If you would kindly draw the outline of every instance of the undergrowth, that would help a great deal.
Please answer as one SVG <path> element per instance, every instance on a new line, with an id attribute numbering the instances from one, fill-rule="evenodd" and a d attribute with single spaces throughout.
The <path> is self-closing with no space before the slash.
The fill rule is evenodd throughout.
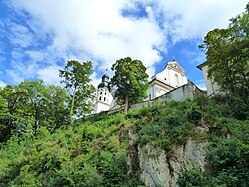
<path id="1" fill-rule="evenodd" d="M 222 96 L 211 99 L 203 98 L 197 98 L 193 100 L 177 101 L 172 101 L 161 104 L 155 103 L 151 106 L 129 111 L 127 115 L 122 114 L 110 115 L 103 113 L 93 116 L 76 120 L 73 126 L 62 126 L 53 133 L 44 127 L 37 129 L 36 135 L 26 134 L 11 137 L 9 141 L 1 145 L 0 154 L 0 186 L 89 186 L 135 186 L 142 185 L 138 178 L 139 174 L 139 166 L 128 175 L 128 169 L 126 164 L 127 158 L 127 153 L 130 151 L 129 142 L 133 140 L 134 146 L 138 145 L 143 146 L 147 144 L 164 150 L 170 152 L 173 145 L 184 145 L 189 137 L 196 141 L 206 141 L 210 142 L 210 146 L 208 147 L 207 158 L 208 163 L 206 172 L 199 171 L 198 169 L 189 169 L 183 168 L 178 182 L 180 186 L 247 186 L 249 179 L 249 147 L 248 112 L 246 107 L 242 107 L 241 111 L 236 111 L 239 107 L 227 107 L 232 103 L 236 106 L 236 102 L 241 103 L 241 99 L 233 99 Z M 136 161 L 132 165 L 138 164 Z"/>

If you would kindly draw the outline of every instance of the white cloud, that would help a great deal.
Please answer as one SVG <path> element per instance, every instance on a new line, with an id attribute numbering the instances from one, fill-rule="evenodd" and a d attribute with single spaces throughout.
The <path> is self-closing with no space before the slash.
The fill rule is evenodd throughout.
<path id="1" fill-rule="evenodd" d="M 198 54 L 200 53 L 195 52 L 197 51 L 192 49 L 193 50 L 191 50 L 187 48 L 184 49 L 179 52 L 179 55 L 181 55 L 185 57 L 186 61 L 188 61 L 191 65 L 196 66 L 202 63 L 206 60 L 206 57 L 204 53 Z"/>
<path id="2" fill-rule="evenodd" d="M 60 85 L 61 78 L 59 76 L 59 69 L 63 69 L 61 67 L 55 66 L 49 66 L 47 67 L 42 69 L 37 72 L 38 76 L 38 78 L 43 80 L 45 84 L 52 85 Z"/>
<path id="3" fill-rule="evenodd" d="M 14 23 L 10 23 L 9 31 L 11 35 L 10 35 L 9 39 L 12 44 L 12 45 L 17 46 L 22 48 L 27 47 L 28 47 L 33 44 L 34 41 L 33 40 L 32 34 L 26 26 L 19 24 Z"/>
<path id="4" fill-rule="evenodd" d="M 31 50 L 27 50 L 25 51 L 26 55 L 30 57 L 32 61 L 38 62 L 39 61 L 45 61 L 46 60 L 45 56 L 46 58 L 45 54 L 40 51 Z"/>
<path id="5" fill-rule="evenodd" d="M 10 38 L 11 43 L 16 47 L 11 54 L 13 58 L 11 64 L 14 70 L 8 70 L 9 75 L 18 80 L 27 76 L 36 76 L 43 79 L 46 83 L 58 83 L 58 73 L 54 70 L 62 64 L 57 64 L 58 59 L 66 61 L 73 59 L 81 61 L 91 60 L 95 68 L 95 74 L 91 75 L 94 82 L 100 81 L 99 76 L 96 72 L 103 72 L 107 64 L 110 67 L 117 59 L 129 56 L 135 59 L 140 59 L 149 69 L 146 71 L 152 76 L 155 71 L 154 64 L 162 60 L 162 56 L 167 53 L 167 48 L 171 40 L 175 42 L 185 39 L 202 38 L 210 30 L 217 27 L 226 27 L 230 18 L 243 11 L 246 5 L 247 0 L 181 0 L 117 0 L 93 0 L 89 1 L 77 0 L 72 1 L 60 0 L 45 0 L 41 1 L 27 0 L 11 0 L 13 8 L 19 13 L 24 11 L 30 14 L 25 21 L 25 24 L 9 23 L 11 33 Z M 147 16 L 140 17 L 132 15 L 128 16 L 121 15 L 123 10 L 137 11 L 137 4 L 143 5 Z M 48 44 L 41 49 L 36 46 L 40 46 L 40 40 Z M 13 71 L 18 71 L 17 75 L 13 75 Z M 28 48 L 32 45 L 32 49 Z"/>
<path id="6" fill-rule="evenodd" d="M 98 83 L 99 85 L 101 81 L 101 77 L 97 77 L 99 76 L 94 72 L 90 77 L 91 81 L 92 79 L 92 84 L 96 86 L 98 86 Z"/>
<path id="7" fill-rule="evenodd" d="M 40 20 L 42 27 L 40 28 L 41 32 L 50 32 L 54 34 L 54 38 L 52 43 L 47 49 L 55 52 L 53 53 L 67 60 L 71 57 L 82 59 L 89 58 L 96 61 L 98 66 L 103 70 L 106 64 L 110 65 L 120 58 L 128 56 L 142 60 L 147 67 L 162 59 L 158 49 L 162 49 L 166 42 L 165 36 L 156 22 L 151 18 L 145 19 L 140 19 L 126 18 L 121 15 L 121 10 L 128 6 L 133 6 L 131 2 L 111 0 L 107 1 L 96 0 L 92 1 L 48 1 L 49 0 L 35 2 L 30 0 L 26 1 L 20 1 L 14 0 L 13 3 L 16 8 L 24 10 L 28 12 L 36 19 Z"/>
<path id="8" fill-rule="evenodd" d="M 153 66 L 151 66 L 147 68 L 146 72 L 149 76 L 149 80 L 151 80 L 151 78 L 154 74 L 155 76 L 155 67 Z"/>
<path id="9" fill-rule="evenodd" d="M 14 84 L 19 83 L 22 81 L 23 81 L 23 77 L 19 75 L 19 71 L 18 74 L 16 71 L 9 69 L 7 70 L 6 71 L 6 75 L 10 77 L 11 77 L 12 81 Z"/>
<path id="10" fill-rule="evenodd" d="M 248 2 L 247 0 L 218 0 L 220 1 L 214 0 L 173 0 L 169 1 L 162 0 L 158 0 L 157 3 L 150 0 L 145 1 L 156 4 L 157 9 L 154 9 L 163 16 L 163 24 L 166 31 L 169 35 L 175 42 L 184 39 L 201 38 L 205 36 L 208 31 L 218 27 L 221 28 L 226 28 L 228 25 L 230 19 L 238 14 L 243 12 Z"/>
<path id="11" fill-rule="evenodd" d="M 5 87 L 7 85 L 2 81 L 0 79 L 0 87 Z"/>

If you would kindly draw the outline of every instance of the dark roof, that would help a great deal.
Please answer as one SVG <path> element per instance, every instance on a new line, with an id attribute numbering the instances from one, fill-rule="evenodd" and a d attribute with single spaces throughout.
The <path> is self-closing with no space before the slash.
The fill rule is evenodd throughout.
<path id="1" fill-rule="evenodd" d="M 202 70 L 202 66 L 203 68 L 206 64 L 207 66 L 207 61 L 205 61 L 205 62 L 197 66 L 196 67 L 201 70 Z"/>
<path id="2" fill-rule="evenodd" d="M 98 85 L 98 89 L 101 88 L 107 87 L 109 90 L 109 77 L 107 73 L 105 73 L 102 77 L 102 82 Z"/>
<path id="3" fill-rule="evenodd" d="M 106 72 L 102 77 L 102 81 L 104 78 L 108 78 L 109 80 L 109 76 Z"/>
<path id="4" fill-rule="evenodd" d="M 102 82 L 98 85 L 98 89 L 99 88 L 109 87 L 109 86 L 108 82 Z"/>

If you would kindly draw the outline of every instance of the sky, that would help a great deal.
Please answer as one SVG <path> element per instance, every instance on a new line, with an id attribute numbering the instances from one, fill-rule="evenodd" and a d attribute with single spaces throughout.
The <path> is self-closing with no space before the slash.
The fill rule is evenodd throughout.
<path id="1" fill-rule="evenodd" d="M 107 66 L 109 70 L 108 72 L 112 77 L 111 66 L 117 59 L 128 57 L 142 61 L 147 68 L 147 73 L 151 76 L 163 70 L 167 62 L 175 59 L 184 68 L 187 78 L 197 84 L 200 88 L 205 89 L 204 79 L 201 71 L 195 67 L 205 61 L 205 55 L 198 47 L 202 42 L 207 32 L 216 28 L 228 28 L 229 19 L 245 11 L 247 0 L 0 0 L 0 87 L 9 84 L 18 84 L 24 80 L 32 80 L 41 79 L 47 84 L 60 84 L 59 69 L 62 69 L 68 60 L 89 61 L 93 62 L 94 72 L 91 77 L 95 86 L 99 84 Z"/>

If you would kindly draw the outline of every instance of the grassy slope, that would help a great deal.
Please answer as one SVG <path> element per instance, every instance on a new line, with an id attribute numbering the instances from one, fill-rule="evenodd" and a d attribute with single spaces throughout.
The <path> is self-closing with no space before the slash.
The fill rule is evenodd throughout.
<path id="1" fill-rule="evenodd" d="M 207 139 L 212 142 L 208 156 L 209 160 L 210 173 L 200 173 L 197 171 L 183 171 L 179 183 L 182 186 L 186 185 L 195 186 L 205 186 L 206 184 L 235 186 L 242 183 L 247 184 L 249 169 L 249 148 L 248 144 L 249 140 L 249 125 L 245 117 L 240 120 L 234 118 L 241 117 L 241 111 L 239 115 L 235 113 L 234 109 L 228 109 L 229 101 L 217 99 L 209 100 L 200 98 L 195 101 L 171 102 L 164 104 L 156 104 L 150 107 L 138 110 L 130 111 L 127 116 L 120 114 L 110 116 L 102 115 L 96 116 L 78 121 L 71 127 L 67 127 L 63 126 L 53 134 L 43 127 L 38 132 L 36 136 L 27 135 L 22 137 L 12 137 L 6 144 L 1 146 L 0 155 L 0 186 L 96 186 L 136 186 L 140 184 L 135 171 L 129 176 L 127 176 L 126 160 L 126 155 L 129 148 L 129 131 L 137 134 L 135 143 L 143 145 L 149 143 L 156 147 L 169 151 L 172 144 L 184 144 L 188 136 L 200 141 Z M 195 126 L 205 126 L 209 128 L 208 132 L 199 131 Z M 243 113 L 246 117 L 248 113 Z"/>

